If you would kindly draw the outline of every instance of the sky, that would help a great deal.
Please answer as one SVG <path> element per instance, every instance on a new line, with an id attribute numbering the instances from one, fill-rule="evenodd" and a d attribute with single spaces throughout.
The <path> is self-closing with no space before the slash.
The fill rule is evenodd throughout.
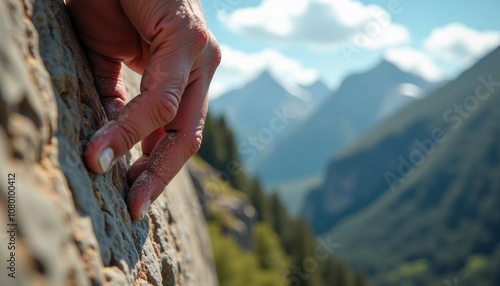
<path id="1" fill-rule="evenodd" d="M 346 0 L 201 0 L 208 26 L 217 39 L 222 50 L 222 61 L 214 76 L 210 90 L 210 99 L 215 98 L 226 92 L 243 86 L 254 79 L 264 70 L 268 70 L 283 86 L 292 88 L 297 85 L 306 85 L 320 80 L 333 90 L 350 74 L 363 72 L 372 68 L 384 59 L 394 63 L 403 70 L 414 73 L 430 81 L 436 81 L 452 79 L 500 44 L 500 1 L 496 0 L 387 0 L 383 1 L 367 0 L 358 1 Z"/>

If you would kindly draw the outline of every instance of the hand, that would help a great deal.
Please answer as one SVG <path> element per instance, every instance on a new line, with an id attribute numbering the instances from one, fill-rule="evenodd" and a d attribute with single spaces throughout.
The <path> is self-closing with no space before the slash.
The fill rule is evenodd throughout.
<path id="1" fill-rule="evenodd" d="M 214 37 L 208 29 L 198 0 L 153 0 L 149 1 L 127 0 L 66 0 L 80 39 L 84 45 L 94 73 L 95 83 L 108 117 L 112 120 L 100 129 L 89 141 L 85 155 L 87 165 L 93 172 L 100 173 L 108 171 L 116 161 L 141 140 L 143 155 L 128 169 L 127 176 L 132 186 L 127 199 L 128 208 L 132 218 L 137 221 L 143 218 L 149 206 L 159 195 L 184 164 L 200 147 L 204 122 L 207 110 L 209 84 L 220 61 L 220 50 Z M 122 62 L 142 76 L 141 93 L 125 105 L 126 94 L 121 71 Z"/>

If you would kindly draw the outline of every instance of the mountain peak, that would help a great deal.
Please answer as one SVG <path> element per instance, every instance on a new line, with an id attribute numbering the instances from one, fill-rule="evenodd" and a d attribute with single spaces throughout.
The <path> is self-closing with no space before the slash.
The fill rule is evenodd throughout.
<path id="1" fill-rule="evenodd" d="M 384 59 L 373 69 L 391 70 L 389 69 L 396 70 L 402 71 L 397 65 L 393 63 L 386 59 Z"/>
<path id="2" fill-rule="evenodd" d="M 389 75 L 400 74 L 405 74 L 421 78 L 420 76 L 414 73 L 406 71 L 400 68 L 397 64 L 390 61 L 386 59 L 383 59 L 374 67 L 367 72 L 368 73 L 376 73 Z"/>
<path id="3" fill-rule="evenodd" d="M 276 81 L 269 70 L 265 69 L 255 78 L 254 82 L 257 81 L 272 81 L 276 82 Z"/>
<path id="4" fill-rule="evenodd" d="M 306 89 L 325 89 L 329 90 L 329 89 L 324 82 L 318 79 L 316 81 L 309 84 L 299 84 L 300 87 Z"/>

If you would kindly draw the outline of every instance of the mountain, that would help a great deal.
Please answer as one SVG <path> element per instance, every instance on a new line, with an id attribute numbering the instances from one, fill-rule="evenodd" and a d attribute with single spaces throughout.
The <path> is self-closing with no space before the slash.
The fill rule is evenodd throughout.
<path id="1" fill-rule="evenodd" d="M 264 154 L 249 167 L 267 185 L 285 182 L 299 178 L 304 178 L 316 175 L 322 172 L 335 153 L 347 144 L 352 142 L 369 129 L 374 123 L 383 119 L 410 103 L 415 101 L 427 92 L 436 88 L 438 84 L 428 82 L 421 78 L 409 73 L 404 72 L 389 62 L 383 60 L 379 65 L 365 73 L 352 75 L 346 78 L 337 91 L 330 95 L 326 101 L 309 117 L 281 138 Z"/>
<path id="2" fill-rule="evenodd" d="M 331 92 L 323 83 L 319 82 L 314 83 L 308 86 L 296 86 L 288 90 L 278 83 L 268 71 L 264 71 L 261 75 L 240 89 L 231 91 L 209 102 L 209 109 L 212 114 L 219 115 L 224 115 L 226 120 L 235 132 L 235 136 L 238 143 L 249 141 L 249 137 L 255 137 L 258 145 L 267 145 L 276 138 L 284 127 L 288 127 L 292 124 L 296 123 L 298 118 L 302 118 L 306 116 Z M 285 120 L 275 123 L 273 119 L 283 114 L 293 114 L 292 120 Z M 272 131 L 272 134 L 268 134 L 258 133 L 265 129 Z"/>
<path id="3" fill-rule="evenodd" d="M 424 100 L 415 103 L 375 128 L 361 140 L 339 154 L 329 166 L 322 186 L 308 195 L 303 213 L 316 233 L 321 234 L 343 245 L 336 252 L 337 257 L 344 257 L 352 266 L 365 269 L 375 285 L 443 285 L 443 281 L 459 280 L 461 285 L 500 285 L 500 208 L 500 109 L 500 47 L 452 82 Z"/>
<path id="4" fill-rule="evenodd" d="M 327 97 L 327 96 L 331 94 L 331 90 L 321 81 L 317 81 L 309 85 L 299 85 L 299 91 L 301 88 L 302 97 L 309 101 L 313 107 L 319 106 Z"/>

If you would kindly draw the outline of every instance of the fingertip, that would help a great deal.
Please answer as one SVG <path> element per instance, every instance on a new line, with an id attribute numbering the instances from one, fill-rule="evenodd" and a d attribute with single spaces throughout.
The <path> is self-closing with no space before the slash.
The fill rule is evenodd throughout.
<path id="1" fill-rule="evenodd" d="M 92 171 L 96 173 L 101 174 L 111 169 L 116 162 L 119 157 L 122 157 L 118 153 L 116 148 L 113 147 L 112 141 L 113 135 L 111 131 L 111 125 L 113 121 L 106 124 L 93 135 L 89 141 L 86 147 L 85 154 L 85 160 L 88 166 Z"/>
<path id="2" fill-rule="evenodd" d="M 162 179 L 147 170 L 146 170 L 137 178 L 128 195 L 127 200 L 127 204 L 130 215 L 133 220 L 142 220 L 145 216 L 150 205 L 163 191 L 166 186 Z"/>
<path id="3" fill-rule="evenodd" d="M 98 174 L 101 174 L 105 172 L 101 166 L 99 162 L 99 158 L 101 154 L 103 149 L 100 147 L 94 139 L 94 137 L 92 137 L 87 145 L 85 152 L 85 160 L 88 167 L 94 172 Z"/>
<path id="4" fill-rule="evenodd" d="M 142 207 L 140 213 L 140 218 L 141 220 L 145 217 L 151 203 L 151 199 L 148 199 Z"/>

